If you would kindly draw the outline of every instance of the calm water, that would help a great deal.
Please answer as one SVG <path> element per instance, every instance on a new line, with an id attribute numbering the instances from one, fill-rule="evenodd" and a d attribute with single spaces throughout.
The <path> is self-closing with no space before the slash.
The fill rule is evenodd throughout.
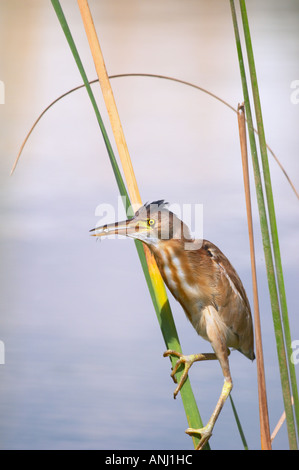
<path id="1" fill-rule="evenodd" d="M 22 140 L 39 113 L 60 94 L 82 83 L 50 2 L 1 0 L 1 79 L 5 84 L 5 105 L 1 105 L 1 304 L 0 339 L 5 343 L 5 365 L 0 365 L 1 449 L 192 449 L 191 440 L 184 432 L 187 426 L 181 399 L 172 400 L 173 384 L 169 376 L 171 363 L 161 356 L 165 348 L 133 243 L 128 240 L 105 240 L 98 244 L 87 233 L 96 223 L 95 209 L 101 202 L 117 206 L 118 192 L 93 112 L 84 89 L 67 97 L 48 112 L 31 136 L 14 176 L 9 173 Z M 237 269 L 252 301 L 247 229 L 236 117 L 229 109 L 202 93 L 175 83 L 145 78 L 122 78 L 112 82 L 134 167 L 144 201 L 164 198 L 173 203 L 202 203 L 204 208 L 204 235 L 224 251 Z M 90 3 L 109 73 L 144 72 L 169 75 L 198 84 L 236 106 L 242 97 L 229 5 L 222 1 L 95 1 Z M 290 103 L 291 82 L 299 78 L 298 1 L 247 2 L 268 141 L 299 189 L 298 137 L 299 106 Z M 299 338 L 298 305 L 298 201 L 277 165 L 270 159 L 293 340 Z M 260 302 L 271 429 L 275 426 L 283 410 L 271 316 L 256 207 L 254 202 L 254 214 Z M 256 378 L 256 366 L 235 351 L 230 360 L 234 384 L 233 395 L 250 448 L 260 448 Z M 219 365 L 202 363 L 191 370 L 190 377 L 203 421 L 208 419 L 218 398 L 223 381 Z M 239 449 L 243 447 L 228 402 L 216 425 L 211 443 L 213 449 Z M 96 77 L 76 2 L 63 1 L 63 5 L 90 80 Z M 197 337 L 177 303 L 170 299 L 183 349 L 187 353 L 211 350 L 209 344 Z M 285 425 L 275 440 L 274 448 L 288 448 Z M 95 86 L 104 119 L 109 126 L 99 91 Z"/>

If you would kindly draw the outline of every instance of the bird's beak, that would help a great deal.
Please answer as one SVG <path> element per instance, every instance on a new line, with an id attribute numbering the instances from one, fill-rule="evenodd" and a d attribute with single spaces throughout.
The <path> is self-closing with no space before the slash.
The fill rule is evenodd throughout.
<path id="1" fill-rule="evenodd" d="M 97 227 L 91 230 L 90 231 L 92 236 L 101 237 L 107 235 L 121 235 L 126 236 L 132 238 L 139 238 L 141 234 L 144 234 L 144 232 L 147 232 L 148 228 L 146 221 L 138 220 L 134 218 L 128 220 L 120 222 L 113 223 Z"/>

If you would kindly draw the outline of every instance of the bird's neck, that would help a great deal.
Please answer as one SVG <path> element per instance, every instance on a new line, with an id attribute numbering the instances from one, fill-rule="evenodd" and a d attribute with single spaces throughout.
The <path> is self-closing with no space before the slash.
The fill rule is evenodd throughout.
<path id="1" fill-rule="evenodd" d="M 180 286 L 182 278 L 185 278 L 184 273 L 190 273 L 188 256 L 186 256 L 185 245 L 187 243 L 195 243 L 193 241 L 182 239 L 173 239 L 169 240 L 160 240 L 157 244 L 149 246 L 154 256 L 162 276 L 165 282 L 177 300 L 179 296 L 178 289 Z"/>

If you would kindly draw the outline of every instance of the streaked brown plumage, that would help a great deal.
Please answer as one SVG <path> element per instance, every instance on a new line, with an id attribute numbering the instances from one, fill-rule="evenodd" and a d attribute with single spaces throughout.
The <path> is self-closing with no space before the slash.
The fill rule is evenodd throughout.
<path id="1" fill-rule="evenodd" d="M 201 429 L 187 429 L 187 434 L 199 434 L 201 438 L 197 448 L 202 449 L 210 437 L 217 418 L 232 388 L 232 381 L 229 366 L 228 357 L 230 353 L 229 348 L 236 349 L 250 359 L 254 360 L 253 330 L 250 306 L 242 283 L 237 273 L 223 253 L 209 241 L 192 239 L 189 229 L 177 216 L 168 210 L 164 201 L 156 201 L 140 208 L 132 219 L 122 222 L 103 226 L 92 230 L 97 237 L 109 234 L 119 234 L 138 239 L 148 245 L 154 256 L 165 283 L 173 295 L 183 308 L 187 317 L 199 335 L 210 342 L 215 354 L 196 354 L 185 356 L 173 351 L 166 351 L 165 356 L 174 355 L 179 358 L 171 375 L 173 379 L 180 364 L 185 364 L 184 372 L 174 393 L 175 397 L 183 385 L 192 364 L 196 361 L 218 359 L 222 368 L 225 382 L 219 399 L 215 409 L 207 425 Z"/>

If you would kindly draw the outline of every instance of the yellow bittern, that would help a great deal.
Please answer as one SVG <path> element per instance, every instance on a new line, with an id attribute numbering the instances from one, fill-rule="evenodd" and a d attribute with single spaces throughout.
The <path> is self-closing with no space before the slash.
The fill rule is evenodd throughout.
<path id="1" fill-rule="evenodd" d="M 98 227 L 92 230 L 93 234 L 98 237 L 106 235 L 117 234 L 140 240 L 149 247 L 154 256 L 164 281 L 175 298 L 182 306 L 186 315 L 199 335 L 211 343 L 214 353 L 184 355 L 172 350 L 167 350 L 163 356 L 175 355 L 178 359 L 171 374 L 176 382 L 175 375 L 180 365 L 184 364 L 184 371 L 174 393 L 175 398 L 183 385 L 192 364 L 197 361 L 218 359 L 220 363 L 224 377 L 224 383 L 220 397 L 207 425 L 200 429 L 187 428 L 186 433 L 190 435 L 199 435 L 200 439 L 197 449 L 202 449 L 212 434 L 213 428 L 221 410 L 233 386 L 228 359 L 230 352 L 229 347 L 239 351 L 251 360 L 255 359 L 253 341 L 253 329 L 250 306 L 242 283 L 237 273 L 223 253 L 213 244 L 206 240 L 197 240 L 193 239 L 187 225 L 168 209 L 163 199 L 142 206 L 131 219 Z"/>

